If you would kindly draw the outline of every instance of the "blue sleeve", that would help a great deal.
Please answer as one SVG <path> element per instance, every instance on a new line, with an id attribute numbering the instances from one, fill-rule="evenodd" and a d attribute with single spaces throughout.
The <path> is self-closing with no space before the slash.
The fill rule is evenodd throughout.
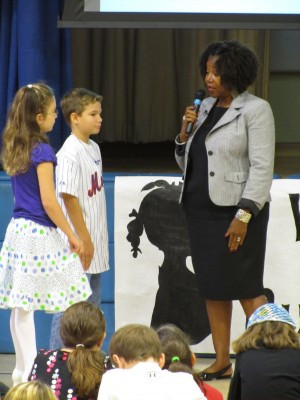
<path id="1" fill-rule="evenodd" d="M 57 163 L 57 159 L 53 149 L 52 148 L 49 144 L 45 143 L 39 143 L 32 149 L 31 156 L 31 162 L 36 166 L 41 163 L 46 162 L 52 162 L 55 167 Z"/>

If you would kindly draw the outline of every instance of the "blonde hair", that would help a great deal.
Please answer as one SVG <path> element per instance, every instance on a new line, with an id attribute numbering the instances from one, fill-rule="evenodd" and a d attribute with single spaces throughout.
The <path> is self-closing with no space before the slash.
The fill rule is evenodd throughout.
<path id="1" fill-rule="evenodd" d="M 81 115 L 82 113 L 88 105 L 97 102 L 102 103 L 102 96 L 87 89 L 83 88 L 74 88 L 66 93 L 63 97 L 61 101 L 61 107 L 63 115 L 65 119 L 69 126 L 71 126 L 71 121 L 70 116 L 74 111 L 77 115 Z"/>
<path id="2" fill-rule="evenodd" d="M 232 345 L 233 349 L 237 354 L 252 349 L 257 349 L 263 346 L 269 348 L 279 349 L 286 348 L 300 349 L 300 336 L 290 324 L 278 321 L 267 321 L 255 324 L 247 329 Z"/>
<path id="3" fill-rule="evenodd" d="M 57 398 L 50 387 L 44 383 L 40 381 L 31 381 L 29 382 L 21 383 L 11 388 L 7 393 L 4 398 L 4 400 L 57 400 Z"/>
<path id="4" fill-rule="evenodd" d="M 123 357 L 126 362 L 137 361 L 144 361 L 151 357 L 155 360 L 158 361 L 162 352 L 159 338 L 156 332 L 151 328 L 144 325 L 136 324 L 129 324 L 117 330 L 114 334 L 111 339 L 109 348 L 111 360 L 113 360 L 113 355 L 115 354 L 120 357 Z"/>
<path id="5" fill-rule="evenodd" d="M 102 311 L 94 304 L 88 301 L 83 301 L 73 305 L 66 310 L 61 318 L 60 327 L 60 334 L 63 342 L 66 347 L 75 349 L 69 354 L 67 365 L 70 372 L 72 381 L 77 391 L 79 397 L 86 397 L 84 396 L 96 397 L 103 374 L 105 371 L 103 354 L 93 349 L 99 342 L 103 340 L 105 333 L 105 320 Z M 77 347 L 78 343 L 82 345 Z"/>
<path id="6" fill-rule="evenodd" d="M 35 83 L 21 88 L 17 91 L 10 108 L 6 125 L 3 132 L 3 137 L 2 160 L 4 170 L 11 176 L 28 171 L 30 161 L 30 156 L 32 149 L 36 144 L 41 142 L 48 143 L 49 141 L 45 133 L 42 133 L 36 119 L 37 114 L 41 114 L 45 116 L 50 103 L 54 96 L 53 90 L 48 85 L 41 83 Z"/>

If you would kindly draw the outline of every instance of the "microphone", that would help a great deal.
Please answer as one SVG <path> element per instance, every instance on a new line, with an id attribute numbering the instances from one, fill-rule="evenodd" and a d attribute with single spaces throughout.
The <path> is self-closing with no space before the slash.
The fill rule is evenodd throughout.
<path id="1" fill-rule="evenodd" d="M 195 94 L 194 102 L 193 103 L 196 114 L 198 114 L 201 104 L 205 96 L 205 91 L 202 89 L 198 89 Z M 187 135 L 189 135 L 192 131 L 194 124 L 193 122 L 189 122 L 187 125 L 186 132 Z"/>

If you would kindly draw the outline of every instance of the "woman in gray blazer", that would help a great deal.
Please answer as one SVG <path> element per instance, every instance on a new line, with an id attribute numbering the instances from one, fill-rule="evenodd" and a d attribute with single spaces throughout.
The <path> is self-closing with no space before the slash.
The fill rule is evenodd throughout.
<path id="1" fill-rule="evenodd" d="M 200 71 L 210 96 L 202 102 L 197 116 L 193 106 L 187 107 L 184 115 L 180 134 L 176 138 L 176 159 L 184 174 L 184 181 L 181 199 L 187 219 L 193 265 L 201 296 L 205 298 L 216 356 L 216 361 L 202 373 L 202 379 L 206 380 L 227 378 L 231 377 L 232 371 L 229 355 L 232 300 L 239 300 L 247 317 L 268 300 L 263 293 L 263 276 L 266 236 L 269 212 L 270 190 L 273 172 L 275 132 L 273 114 L 267 102 L 247 92 L 247 88 L 253 83 L 257 75 L 258 62 L 255 54 L 247 47 L 236 41 L 210 43 L 200 58 Z M 190 135 L 186 133 L 188 122 L 195 124 Z"/>

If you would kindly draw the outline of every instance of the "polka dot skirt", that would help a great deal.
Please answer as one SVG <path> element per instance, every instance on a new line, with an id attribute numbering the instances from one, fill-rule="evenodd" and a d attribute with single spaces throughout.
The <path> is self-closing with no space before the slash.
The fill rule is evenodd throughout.
<path id="1" fill-rule="evenodd" d="M 43 226 L 32 221 L 21 218 L 19 219 L 12 219 L 7 229 L 5 238 L 0 255 L 0 308 L 11 308 L 20 307 L 26 310 L 44 310 L 50 312 L 61 312 L 74 303 L 87 299 L 90 295 L 91 291 L 88 280 L 84 272 L 77 254 L 71 252 L 55 228 Z"/>

